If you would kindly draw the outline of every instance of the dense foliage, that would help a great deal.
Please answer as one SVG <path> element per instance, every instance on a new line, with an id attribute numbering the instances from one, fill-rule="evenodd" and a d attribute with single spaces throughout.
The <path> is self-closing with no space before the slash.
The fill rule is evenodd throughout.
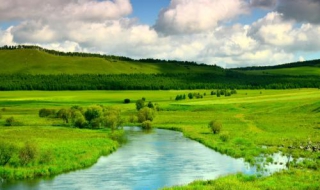
<path id="1" fill-rule="evenodd" d="M 231 88 L 242 89 L 278 89 L 301 88 L 320 88 L 320 77 L 316 76 L 302 76 L 270 75 L 266 76 L 254 75 L 248 75 L 232 71 L 228 71 L 225 75 L 216 75 L 207 73 L 197 74 L 131 74 L 109 75 L 96 75 L 92 74 L 74 75 L 60 74 L 62 75 L 0 75 L 0 90 L 4 91 L 21 90 L 103 90 L 157 90 L 180 89 L 227 89 Z"/>

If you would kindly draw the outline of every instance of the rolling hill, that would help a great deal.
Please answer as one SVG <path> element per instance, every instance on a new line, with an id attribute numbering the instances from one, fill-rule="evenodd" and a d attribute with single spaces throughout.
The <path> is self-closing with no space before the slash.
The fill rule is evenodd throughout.
<path id="1" fill-rule="evenodd" d="M 182 61 L 171 61 L 152 59 L 135 60 L 125 57 L 83 53 L 67 53 L 48 50 L 35 46 L 19 46 L 17 47 L 6 47 L 0 48 L 0 90 L 158 90 L 181 89 L 259 89 L 263 88 L 268 89 L 309 88 L 320 88 L 320 60 L 315 60 L 307 62 L 302 62 L 266 67 L 252 67 L 229 69 L 223 69 L 221 67 Z"/>
<path id="2" fill-rule="evenodd" d="M 56 52 L 56 55 L 46 52 L 45 50 L 41 50 L 34 48 L 29 49 L 25 48 L 26 49 L 0 49 L 0 68 L 1 66 L 0 74 L 41 74 L 45 75 L 50 74 L 137 74 L 141 73 L 148 74 L 173 73 L 214 73 L 216 74 L 225 72 L 221 67 L 200 65 L 187 62 L 153 60 L 132 60 L 128 58 L 122 61 L 121 57 L 111 56 L 95 56 L 95 54 L 83 56 L 75 55 L 77 56 L 64 55 L 57 55 L 62 52 Z"/>

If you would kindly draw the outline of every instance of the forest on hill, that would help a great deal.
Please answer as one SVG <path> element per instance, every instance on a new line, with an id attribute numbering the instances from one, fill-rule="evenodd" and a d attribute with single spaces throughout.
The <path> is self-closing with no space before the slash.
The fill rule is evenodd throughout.
<path id="1" fill-rule="evenodd" d="M 296 68 L 295 72 L 299 73 L 299 67 L 306 69 L 306 66 L 319 68 L 319 60 L 310 61 L 305 63 L 294 63 L 268 67 L 252 67 L 232 69 L 226 69 L 216 66 L 210 66 L 193 62 L 151 59 L 134 60 L 126 57 L 84 53 L 68 53 L 51 50 L 47 50 L 37 46 L 5 46 L 0 49 L 0 66 L 3 68 L 0 77 L 0 90 L 106 90 L 154 90 L 185 89 L 223 89 L 227 88 L 242 89 L 278 89 L 301 88 L 320 88 L 320 75 L 305 74 L 292 74 L 285 69 Z M 270 70 L 281 71 L 282 73 L 275 73 L 269 72 Z"/>

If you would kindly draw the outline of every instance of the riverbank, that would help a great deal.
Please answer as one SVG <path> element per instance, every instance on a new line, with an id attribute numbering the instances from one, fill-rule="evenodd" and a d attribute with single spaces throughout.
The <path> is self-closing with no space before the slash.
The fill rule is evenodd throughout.
<path id="1" fill-rule="evenodd" d="M 52 126 L 46 127 L 25 126 L 21 127 L 0 127 L 1 158 L 6 154 L 11 156 L 11 158 L 5 166 L 0 166 L 0 177 L 4 180 L 14 180 L 29 179 L 56 175 L 75 170 L 89 167 L 96 163 L 99 157 L 108 155 L 114 151 L 119 147 L 119 143 L 111 139 L 110 136 L 111 132 L 104 130 L 83 130 L 71 128 L 53 127 Z M 8 151 L 12 152 L 5 152 L 9 147 L 13 147 Z M 121 132 L 118 132 L 114 135 L 120 135 Z"/>
<path id="2" fill-rule="evenodd" d="M 137 113 L 135 109 L 135 101 L 144 97 L 148 100 L 158 104 L 160 109 L 153 122 L 154 126 L 182 131 L 186 137 L 193 139 L 219 152 L 237 158 L 242 157 L 251 164 L 255 163 L 255 157 L 261 154 L 270 154 L 278 152 L 282 152 L 295 158 L 306 158 L 304 162 L 291 164 L 288 172 L 280 173 L 270 177 L 251 180 L 234 175 L 216 180 L 228 185 L 227 180 L 231 180 L 231 182 L 240 183 L 244 180 L 257 188 L 266 186 L 256 186 L 255 183 L 266 183 L 275 184 L 275 188 L 281 189 L 282 183 L 294 188 L 293 180 L 299 183 L 298 187 L 314 187 L 313 181 L 319 179 L 320 158 L 320 152 L 307 147 L 317 147 L 320 142 L 320 111 L 320 96 L 319 89 L 295 89 L 293 90 L 238 90 L 236 94 L 229 97 L 221 96 L 211 96 L 209 90 L 177 91 L 87 91 L 43 92 L 39 91 L 5 92 L 0 92 L 0 103 L 4 110 L 0 111 L 1 116 L 0 125 L 4 125 L 4 120 L 8 117 L 13 116 L 27 128 L 37 126 L 47 126 L 53 123 L 50 119 L 40 119 L 37 112 L 42 108 L 67 108 L 74 105 L 87 106 L 98 104 L 119 107 L 127 120 Z M 222 124 L 221 134 L 212 134 L 207 126 L 210 120 L 219 120 Z M 186 94 L 190 92 L 203 94 L 203 99 L 190 99 L 178 101 L 174 100 L 177 95 Z M 127 98 L 131 100 L 131 104 L 123 104 L 123 100 Z M 269 158 L 269 162 L 277 162 Z M 205 184 L 208 182 L 196 182 Z"/>

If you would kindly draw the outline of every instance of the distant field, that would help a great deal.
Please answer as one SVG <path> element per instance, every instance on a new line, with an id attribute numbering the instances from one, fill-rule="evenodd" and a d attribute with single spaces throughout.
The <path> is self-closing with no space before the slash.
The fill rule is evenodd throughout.
<path id="1" fill-rule="evenodd" d="M 187 66 L 174 63 L 149 63 L 117 60 L 92 57 L 62 56 L 58 56 L 34 49 L 19 49 L 15 50 L 0 50 L 0 65 L 1 67 L 0 74 L 45 74 L 43 75 L 52 74 L 122 74 L 143 73 L 147 74 L 160 73 L 198 73 L 202 72 L 211 73 L 221 72 L 221 70 L 217 70 L 213 67 L 207 66 L 197 66 L 193 65 Z"/>

